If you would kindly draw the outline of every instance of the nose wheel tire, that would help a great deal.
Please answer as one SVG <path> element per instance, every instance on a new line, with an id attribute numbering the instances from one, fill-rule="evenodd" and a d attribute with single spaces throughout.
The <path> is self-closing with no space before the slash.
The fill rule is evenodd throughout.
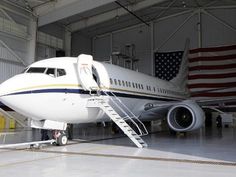
<path id="1" fill-rule="evenodd" d="M 68 141 L 68 139 L 65 133 L 61 133 L 61 132 L 57 134 L 56 139 L 56 144 L 60 146 L 66 145 Z"/>

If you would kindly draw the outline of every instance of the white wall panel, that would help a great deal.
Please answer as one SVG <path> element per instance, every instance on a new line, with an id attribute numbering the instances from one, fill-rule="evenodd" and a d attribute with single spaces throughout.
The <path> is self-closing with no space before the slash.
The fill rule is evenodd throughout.
<path id="1" fill-rule="evenodd" d="M 0 83 L 1 83 L 7 79 L 13 76 L 22 72 L 24 68 L 25 67 L 20 64 L 15 63 L 11 62 L 7 62 L 0 59 Z"/>
<path id="2" fill-rule="evenodd" d="M 54 36 L 61 39 L 64 39 L 65 30 L 64 27 L 56 25 L 57 24 L 48 24 L 50 25 L 43 26 L 38 29 L 40 31 L 52 36 Z"/>
<path id="3" fill-rule="evenodd" d="M 138 65 L 138 70 L 145 73 L 150 74 L 151 74 L 152 69 L 152 64 L 151 57 L 152 59 L 151 46 L 151 42 L 150 44 L 151 38 L 151 28 L 143 25 L 141 25 L 134 28 L 129 29 L 118 32 L 113 33 L 113 41 L 112 43 L 113 51 L 115 51 L 118 49 L 124 50 L 125 46 L 128 44 L 134 44 L 135 46 L 135 55 L 138 60 L 139 58 Z M 125 51 L 121 52 L 124 53 L 124 52 Z"/>
<path id="4" fill-rule="evenodd" d="M 221 20 L 225 22 L 235 28 L 235 31 L 224 25 L 210 16 L 205 14 L 203 14 L 202 23 L 203 28 L 202 29 L 203 47 L 228 45 L 235 44 L 236 44 L 236 11 L 235 9 L 231 9 L 223 10 L 220 9 L 216 10 L 212 10 L 208 12 L 212 14 Z"/>
<path id="5" fill-rule="evenodd" d="M 2 40 L 6 45 L 7 43 L 7 46 L 13 50 L 13 51 L 21 53 L 20 55 L 21 55 L 20 57 L 25 60 L 26 60 L 27 50 L 27 41 L 23 39 L 10 37 L 6 35 L 0 33 L 0 40 Z"/>
<path id="6" fill-rule="evenodd" d="M 190 48 L 193 48 L 198 47 L 198 29 L 197 25 L 198 21 L 198 17 L 199 16 L 195 15 L 192 17 L 184 24 L 183 23 L 191 14 L 187 14 L 179 16 L 178 16 L 163 20 L 155 23 L 154 28 L 154 49 L 159 49 L 159 51 L 174 50 L 180 50 L 184 49 L 185 42 L 188 37 L 190 40 Z M 163 44 L 170 36 L 173 33 L 179 28 L 181 24 L 183 24 L 183 25 L 163 46 Z"/>
<path id="7" fill-rule="evenodd" d="M 32 27 L 30 22 L 35 20 L 33 16 L 28 13 L 27 12 L 1 1 L 1 7 L 6 11 L 3 13 L 1 13 L 0 24 L 0 40 L 4 43 L 0 43 L 0 83 L 9 78 L 21 72 L 24 68 L 23 64 L 18 60 L 22 60 L 26 63 L 30 63 L 35 60 L 30 57 L 29 53 L 34 53 L 34 50 L 30 50 L 32 49 L 31 41 L 34 41 L 34 37 L 32 36 L 32 32 L 29 27 Z"/>
<path id="8" fill-rule="evenodd" d="M 36 52 L 36 56 L 37 56 L 36 60 L 40 60 L 49 58 L 56 57 L 56 49 L 54 48 L 52 48 L 42 44 L 37 44 Z"/>

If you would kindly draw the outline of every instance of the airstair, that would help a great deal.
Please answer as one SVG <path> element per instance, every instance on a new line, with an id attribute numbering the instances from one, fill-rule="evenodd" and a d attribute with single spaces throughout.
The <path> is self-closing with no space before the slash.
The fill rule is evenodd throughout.
<path id="1" fill-rule="evenodd" d="M 100 88 L 106 88 L 100 81 L 101 75 L 100 77 L 95 67 L 93 69 L 93 58 L 89 55 L 82 54 L 78 56 L 77 66 L 78 70 L 78 77 L 81 84 L 84 89 L 89 91 L 91 96 L 87 103 L 87 108 L 99 108 L 105 112 L 110 118 L 136 145 L 136 146 L 140 148 L 147 147 L 147 145 L 140 136 L 149 134 L 144 125 L 129 109 L 114 93 L 105 91 L 106 90 L 100 90 Z M 135 126 L 139 133 L 132 129 L 128 123 L 132 123 Z"/>
<path id="2" fill-rule="evenodd" d="M 96 95 L 98 96 L 93 95 L 93 98 L 89 99 L 87 105 L 88 109 L 94 107 L 102 109 L 110 118 L 133 142 L 137 147 L 142 148 L 147 147 L 147 145 L 141 137 L 148 134 L 148 132 L 145 126 L 128 108 L 115 94 L 111 92 L 107 93 L 106 91 L 101 91 L 101 95 L 100 96 Z M 129 122 L 133 124 L 137 129 L 139 133 L 139 134 L 134 130 L 131 127 L 127 122 Z M 119 116 L 121 115 L 126 115 L 123 117 Z"/>

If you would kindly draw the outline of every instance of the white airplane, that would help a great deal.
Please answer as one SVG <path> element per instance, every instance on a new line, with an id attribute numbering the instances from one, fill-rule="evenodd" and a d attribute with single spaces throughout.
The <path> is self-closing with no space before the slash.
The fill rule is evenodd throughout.
<path id="1" fill-rule="evenodd" d="M 27 67 L 22 73 L 15 76 L 4 82 L 0 86 L 0 101 L 15 111 L 32 119 L 31 123 L 31 127 L 43 129 L 56 130 L 55 136 L 58 140 L 58 144 L 67 144 L 67 137 L 63 132 L 66 128 L 67 123 L 76 124 L 93 122 L 110 121 L 110 118 L 98 107 L 92 108 L 87 106 L 88 102 L 92 98 L 99 97 L 108 99 L 118 97 L 127 107 L 136 116 L 142 121 L 149 120 L 153 120 L 163 118 L 167 115 L 168 124 L 171 129 L 178 132 L 184 132 L 198 129 L 203 125 L 205 117 L 203 111 L 198 104 L 189 99 L 187 90 L 185 87 L 185 81 L 187 76 L 186 67 L 186 59 L 182 61 L 179 72 L 175 78 L 168 82 L 148 75 L 114 65 L 106 63 L 94 61 L 92 56 L 82 54 L 77 57 L 72 57 L 52 58 L 36 62 Z M 187 52 L 185 52 L 182 58 L 186 58 Z"/>

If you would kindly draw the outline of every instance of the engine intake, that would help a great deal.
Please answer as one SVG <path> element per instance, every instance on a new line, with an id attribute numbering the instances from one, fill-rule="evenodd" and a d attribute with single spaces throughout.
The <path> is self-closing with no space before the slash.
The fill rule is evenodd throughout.
<path id="1" fill-rule="evenodd" d="M 172 106 L 168 112 L 167 119 L 169 127 L 175 131 L 180 132 L 190 131 L 198 129 L 203 125 L 205 119 L 205 115 L 203 111 L 199 106 L 198 104 L 193 101 L 189 100 L 185 101 L 184 101 L 174 106 Z"/>

